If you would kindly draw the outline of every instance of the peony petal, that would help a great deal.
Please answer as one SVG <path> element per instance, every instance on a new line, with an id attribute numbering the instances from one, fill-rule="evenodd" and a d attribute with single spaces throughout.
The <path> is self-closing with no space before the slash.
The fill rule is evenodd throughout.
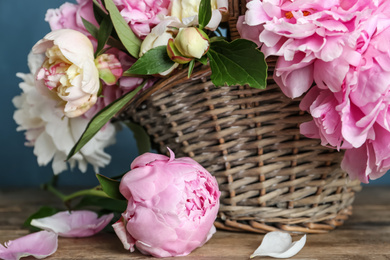
<path id="1" fill-rule="evenodd" d="M 265 235 L 261 244 L 256 250 L 250 257 L 251 258 L 258 256 L 268 256 L 278 258 L 287 258 L 291 257 L 295 255 L 302 249 L 305 244 L 306 240 L 306 234 L 298 241 L 292 242 L 290 234 L 278 231 L 273 231 L 275 232 L 270 232 Z"/>
<path id="2" fill-rule="evenodd" d="M 7 242 L 4 246 L 0 244 L 0 259 L 9 260 L 19 259 L 23 257 L 32 256 L 36 258 L 41 259 L 51 255 L 57 250 L 58 244 L 58 235 L 52 232 L 44 231 L 33 233 L 19 238 L 12 241 Z"/>
<path id="3" fill-rule="evenodd" d="M 36 227 L 54 232 L 63 237 L 86 237 L 91 236 L 99 232 L 110 222 L 113 217 L 113 213 L 101 216 L 99 219 L 98 216 L 95 212 L 85 210 L 75 211 L 70 212 L 68 211 L 60 212 L 52 216 L 38 219 L 33 219 L 30 224 Z"/>

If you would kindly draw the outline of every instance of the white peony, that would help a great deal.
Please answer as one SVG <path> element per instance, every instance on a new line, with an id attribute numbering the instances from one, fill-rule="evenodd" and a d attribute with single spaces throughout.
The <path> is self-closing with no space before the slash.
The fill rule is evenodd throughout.
<path id="1" fill-rule="evenodd" d="M 47 165 L 51 160 L 54 174 L 58 174 L 68 169 L 68 165 L 65 161 L 68 153 L 82 134 L 88 124 L 89 120 L 83 117 L 69 118 L 65 116 L 61 107 L 58 107 L 58 102 L 40 94 L 34 86 L 34 75 L 42 63 L 44 55 L 29 54 L 28 58 L 28 62 L 31 73 L 27 74 L 17 72 L 17 76 L 23 80 L 19 85 L 23 92 L 20 96 L 16 96 L 12 101 L 17 109 L 14 114 L 14 119 L 19 126 L 17 131 L 26 131 L 25 134 L 27 140 L 26 146 L 34 146 L 34 153 L 37 157 L 38 164 L 41 166 Z M 85 173 L 88 163 L 94 167 L 96 173 L 99 167 L 104 167 L 110 162 L 111 156 L 103 151 L 104 148 L 111 144 L 115 143 L 115 134 L 116 130 L 113 124 L 109 123 L 100 130 L 81 150 L 68 161 L 71 168 L 74 168 L 77 162 L 79 170 Z"/>

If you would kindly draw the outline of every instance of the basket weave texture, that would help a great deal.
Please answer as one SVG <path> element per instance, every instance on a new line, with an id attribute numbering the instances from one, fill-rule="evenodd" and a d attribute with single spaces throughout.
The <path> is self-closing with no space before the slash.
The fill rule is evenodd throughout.
<path id="1" fill-rule="evenodd" d="M 192 157 L 217 178 L 221 192 L 221 206 L 216 224 L 217 228 L 235 231 L 246 231 L 262 233 L 277 230 L 294 232 L 317 233 L 327 232 L 342 224 L 351 213 L 355 192 L 360 190 L 360 182 L 349 180 L 346 173 L 340 169 L 341 153 L 321 145 L 320 140 L 307 138 L 299 134 L 299 125 L 303 122 L 311 120 L 310 116 L 299 109 L 299 99 L 292 100 L 283 94 L 272 78 L 276 58 L 267 59 L 269 69 L 266 90 L 253 89 L 246 86 L 222 87 L 215 87 L 210 80 L 210 67 L 200 65 L 195 68 L 192 78 L 188 79 L 186 70 L 177 71 L 174 75 L 160 81 L 141 95 L 138 101 L 129 106 L 121 115 L 122 119 L 131 119 L 144 127 L 162 154 L 167 152 L 167 147 L 173 150 L 177 157 L 187 156 Z M 243 7 L 240 1 L 230 1 L 232 21 L 236 20 Z"/>

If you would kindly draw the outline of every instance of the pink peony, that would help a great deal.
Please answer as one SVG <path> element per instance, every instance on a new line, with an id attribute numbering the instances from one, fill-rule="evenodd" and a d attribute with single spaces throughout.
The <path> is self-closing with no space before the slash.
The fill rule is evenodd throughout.
<path id="1" fill-rule="evenodd" d="M 133 31 L 139 38 L 143 39 L 146 35 L 150 33 L 151 29 L 160 22 L 158 15 L 168 15 L 168 8 L 171 1 L 169 0 L 114 0 L 115 5 L 117 6 L 121 13 L 121 14 L 128 23 Z"/>
<path id="2" fill-rule="evenodd" d="M 390 118 L 389 114 L 390 94 L 390 16 L 388 3 L 381 3 L 378 8 L 374 10 L 369 18 L 359 24 L 353 35 L 355 40 L 354 49 L 355 57 L 349 56 L 345 53 L 337 60 L 341 60 L 345 55 L 344 62 L 348 67 L 342 82 L 338 88 L 329 86 L 340 80 L 339 76 L 343 74 L 336 65 L 336 60 L 331 62 L 315 61 L 323 73 L 318 72 L 317 78 L 322 78 L 320 86 L 314 87 L 308 93 L 302 101 L 301 108 L 310 112 L 313 117 L 313 121 L 301 125 L 301 132 L 309 137 L 321 138 L 322 144 L 347 149 L 342 166 L 353 178 L 358 178 L 363 182 L 382 176 L 390 167 L 388 139 L 390 132 Z"/>
<path id="3" fill-rule="evenodd" d="M 360 21 L 366 20 L 371 13 L 371 8 L 376 8 L 374 1 L 360 0 L 354 2 L 335 0 L 328 1 L 316 0 L 299 0 L 295 1 L 279 0 L 274 1 L 268 0 L 253 0 L 247 3 L 247 9 L 244 20 L 238 20 L 243 24 L 238 26 L 241 35 L 249 39 L 257 39 L 261 46 L 261 50 L 268 56 L 272 55 L 279 56 L 278 63 L 276 67 L 275 79 L 285 94 L 293 98 L 300 96 L 309 89 L 317 72 L 314 62 L 318 60 L 329 62 L 333 61 L 345 54 L 351 52 L 343 52 L 352 48 L 355 43 L 351 41 L 352 35 Z M 339 62 L 340 71 L 347 73 L 349 64 Z M 338 75 L 338 83 L 342 82 L 344 75 Z M 258 30 L 259 26 L 263 26 L 263 30 Z"/>
<path id="4" fill-rule="evenodd" d="M 113 226 L 124 247 L 134 252 L 134 245 L 143 253 L 158 257 L 181 256 L 189 254 L 194 249 L 203 245 L 215 231 L 213 224 L 218 211 L 220 194 L 216 180 L 209 172 L 191 158 L 181 158 L 175 159 L 172 151 L 170 157 L 157 154 L 147 153 L 140 156 L 134 160 L 131 166 L 132 170 L 123 177 L 120 186 L 120 191 L 128 201 L 128 206 L 121 219 Z"/>
<path id="5" fill-rule="evenodd" d="M 51 30 L 66 29 L 71 29 L 79 31 L 89 36 L 88 32 L 84 26 L 81 18 L 83 18 L 96 26 L 99 26 L 95 19 L 93 11 L 93 4 L 92 0 L 77 0 L 77 4 L 67 2 L 65 3 L 57 9 L 49 9 L 46 14 L 45 20 L 49 23 Z"/>

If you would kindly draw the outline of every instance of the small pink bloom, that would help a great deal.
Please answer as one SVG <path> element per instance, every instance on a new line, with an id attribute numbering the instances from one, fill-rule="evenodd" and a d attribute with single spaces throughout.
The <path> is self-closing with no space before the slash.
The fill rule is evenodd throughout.
<path id="1" fill-rule="evenodd" d="M 129 25 L 133 31 L 139 38 L 143 38 L 150 33 L 151 29 L 160 22 L 159 15 L 167 15 L 170 2 L 170 0 L 140 0 L 136 1 L 120 0 L 114 0 L 115 4 L 120 11 L 121 14 L 125 20 Z"/>
<path id="2" fill-rule="evenodd" d="M 8 242 L 4 244 L 4 246 L 0 244 L 0 258 L 6 260 L 17 260 L 23 257 L 32 256 L 41 259 L 51 255 L 56 252 L 58 245 L 58 235 L 52 232 L 44 231 L 39 231 L 41 232 L 32 233 L 14 240 Z"/>
<path id="3" fill-rule="evenodd" d="M 85 28 L 81 18 L 86 20 L 98 27 L 98 24 L 95 19 L 93 11 L 93 2 L 90 0 L 77 0 L 77 4 L 67 2 L 62 5 L 57 9 L 49 9 L 46 14 L 45 20 L 49 23 L 51 30 L 66 29 L 71 29 L 79 31 L 87 35 L 89 35 L 88 31 Z"/>
<path id="4" fill-rule="evenodd" d="M 133 251 L 135 246 L 143 253 L 159 257 L 180 256 L 189 254 L 194 249 L 203 245 L 215 231 L 213 224 L 218 211 L 220 194 L 216 180 L 201 166 L 191 158 L 181 158 L 175 159 L 172 151 L 170 157 L 150 153 L 146 153 L 136 158 L 131 165 L 132 170 L 123 177 L 120 186 L 120 191 L 128 201 L 128 207 L 122 215 L 122 219 L 113 226 L 125 248 Z"/>
<path id="5" fill-rule="evenodd" d="M 112 85 L 116 84 L 118 80 L 122 75 L 123 71 L 121 63 L 118 60 L 113 54 L 106 54 L 106 53 L 99 56 L 95 59 L 96 66 L 99 72 L 99 77 L 108 85 Z"/>
<path id="6" fill-rule="evenodd" d="M 86 237 L 91 236 L 99 232 L 110 222 L 113 217 L 113 213 L 99 217 L 95 212 L 85 210 L 76 211 L 68 212 L 69 211 L 60 212 L 52 216 L 38 219 L 34 219 L 31 221 L 31 225 L 46 230 L 56 233 L 60 236 L 65 237 Z"/>

